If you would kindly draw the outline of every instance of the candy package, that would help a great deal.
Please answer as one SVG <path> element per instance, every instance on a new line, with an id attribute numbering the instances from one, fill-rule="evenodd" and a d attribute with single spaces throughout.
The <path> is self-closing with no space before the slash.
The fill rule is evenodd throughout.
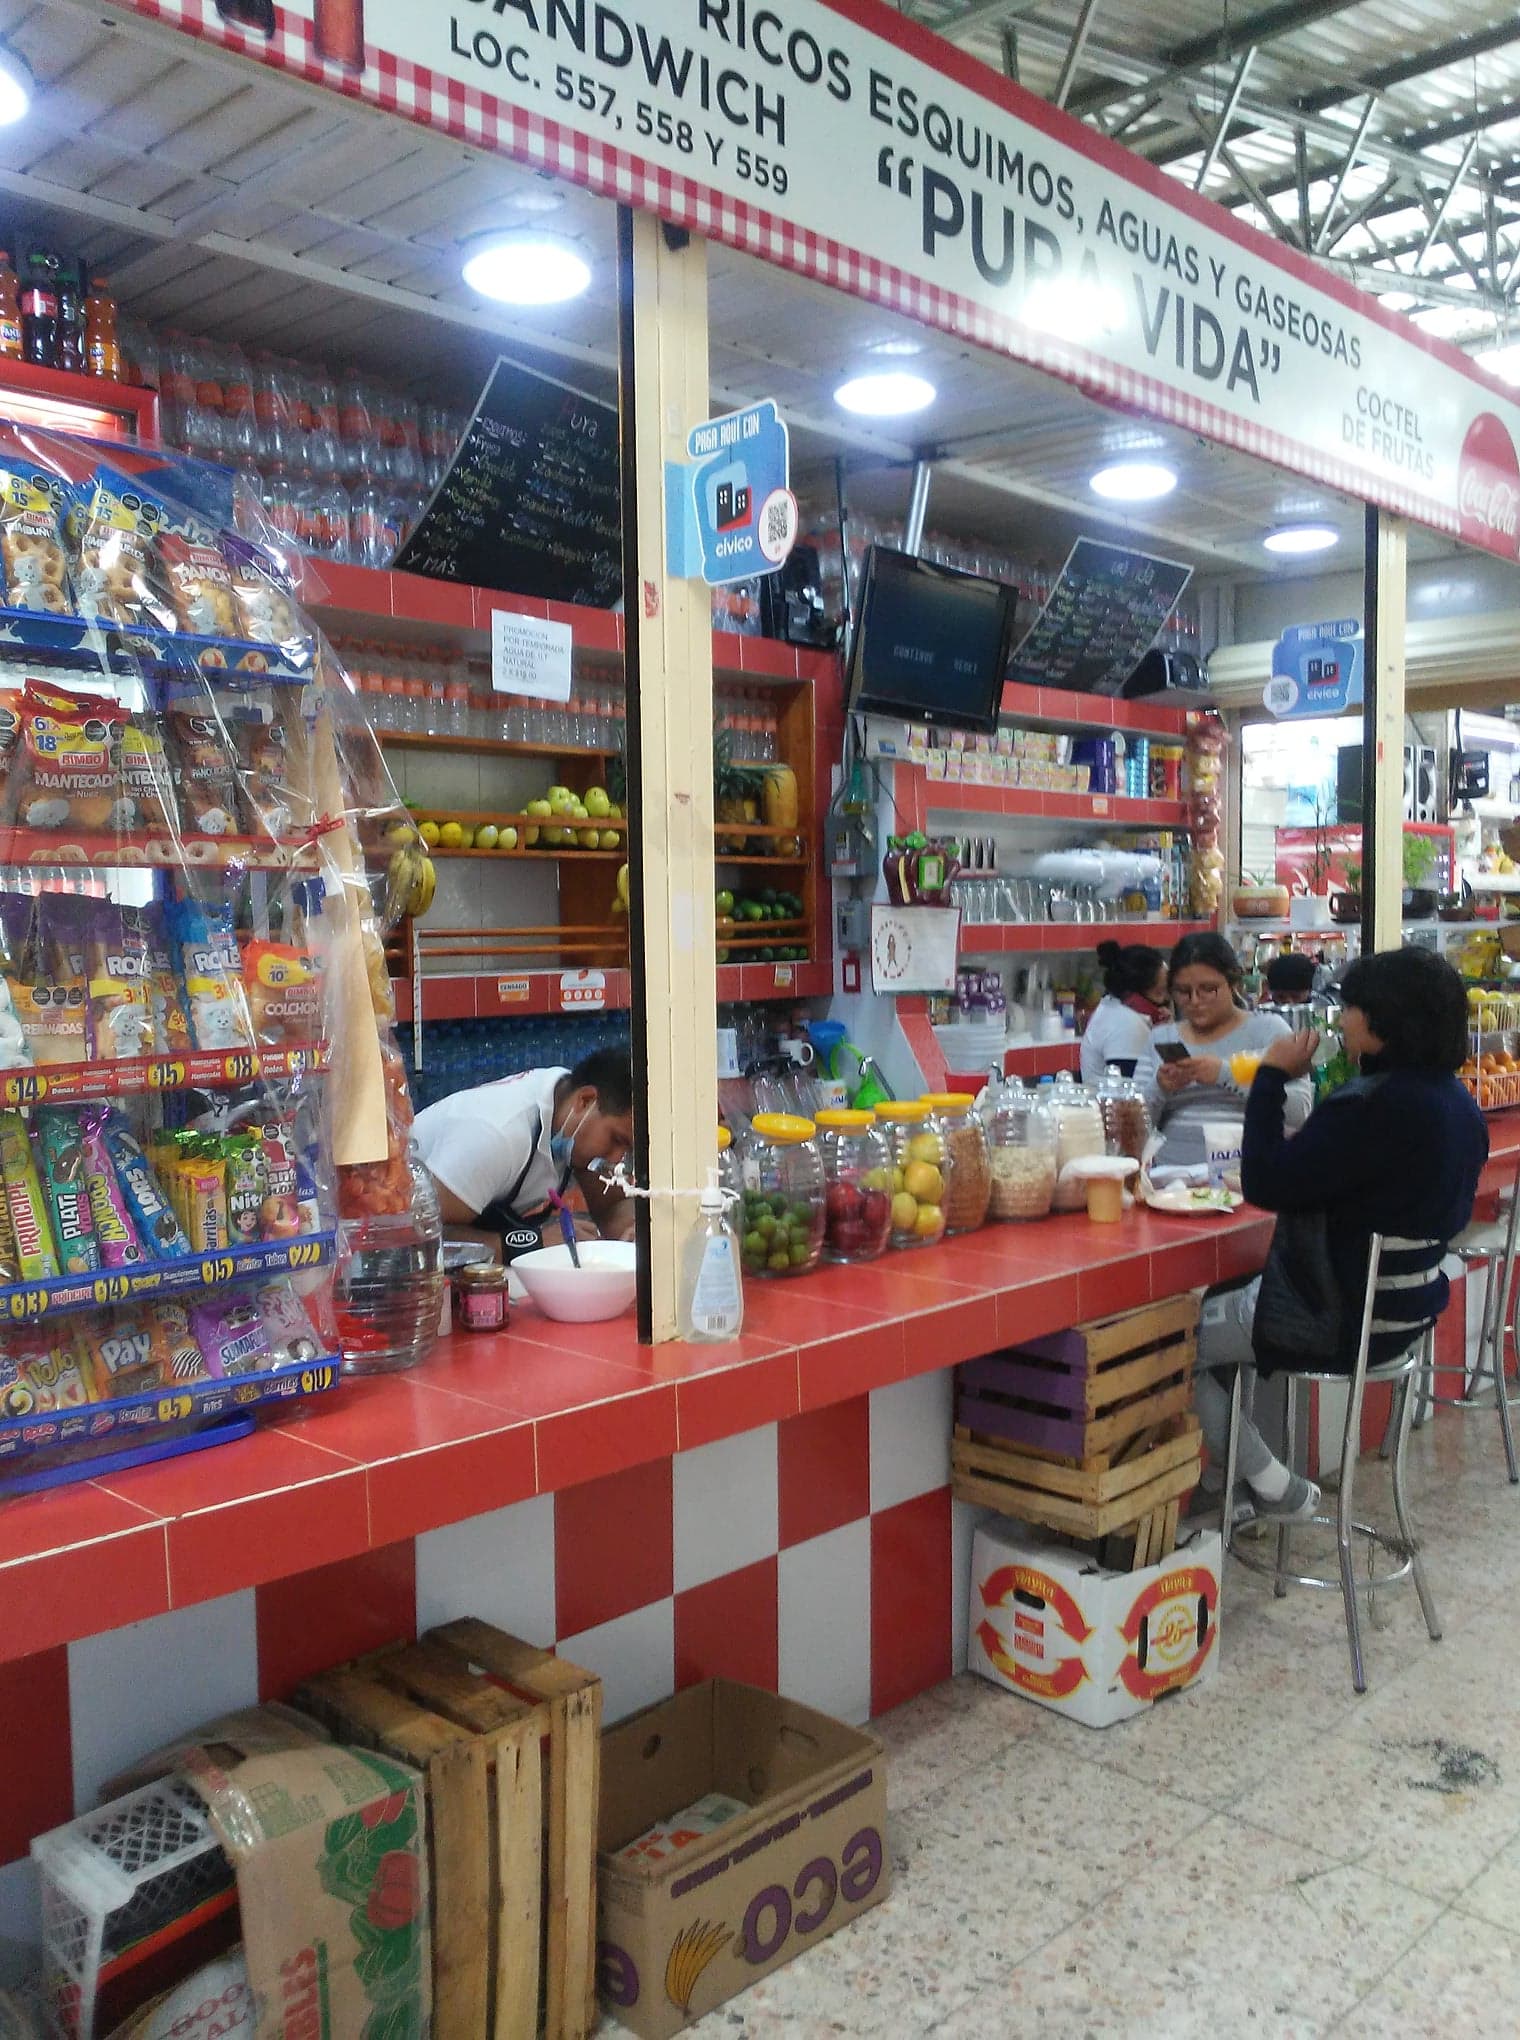
<path id="1" fill-rule="evenodd" d="M 260 1047 L 277 1048 L 311 1045 L 321 1036 L 322 987 L 319 972 L 311 957 L 297 947 L 286 944 L 255 940 L 244 943 L 241 955 L 253 1030 Z"/>
<path id="2" fill-rule="evenodd" d="M 177 954 L 192 1045 L 203 1052 L 251 1049 L 256 1045 L 241 973 L 241 960 L 228 907 L 210 911 L 193 898 L 171 902 L 166 909 L 166 924 Z"/>
<path id="3" fill-rule="evenodd" d="M 40 830 L 93 829 L 132 825 L 133 807 L 122 805 L 121 746 L 129 712 L 115 699 L 97 694 L 75 693 L 32 678 L 24 688 L 21 711 L 21 740 L 7 788 L 6 815 L 24 826 Z"/>
<path id="4" fill-rule="evenodd" d="M 29 1283 L 55 1279 L 61 1272 L 38 1170 L 22 1115 L 14 1110 L 0 1112 L 0 1169 L 21 1281 Z"/>
<path id="5" fill-rule="evenodd" d="M 169 1338 L 161 1321 L 149 1307 L 135 1306 L 114 1313 L 109 1322 L 97 1319 L 84 1332 L 86 1362 L 95 1399 L 106 1401 L 164 1387 L 170 1379 L 171 1351 Z"/>
<path id="6" fill-rule="evenodd" d="M 129 1206 L 120 1185 L 105 1139 L 106 1106 L 91 1105 L 80 1108 L 78 1116 L 86 1183 L 101 1265 L 107 1269 L 119 1269 L 142 1264 L 148 1257 Z"/>
<path id="7" fill-rule="evenodd" d="M 196 1253 L 221 1252 L 227 1247 L 229 1235 L 226 1182 L 226 1162 L 219 1154 L 211 1151 L 217 1143 L 201 1143 L 202 1152 L 192 1150 L 180 1156 L 176 1170 L 181 1198 L 181 1222 Z"/>
<path id="8" fill-rule="evenodd" d="M 321 1357 L 324 1350 L 300 1297 L 288 1280 L 277 1280 L 263 1284 L 255 1293 L 273 1367 L 308 1364 Z"/>
<path id="9" fill-rule="evenodd" d="M 77 1328 L 28 1326 L 0 1331 L 0 1420 L 26 1418 L 83 1406 L 93 1400 Z"/>
<path id="10" fill-rule="evenodd" d="M 32 1062 L 39 1066 L 74 1065 L 88 1060 L 85 916 L 91 903 L 66 894 L 44 894 L 35 900 L 22 896 L 6 896 L 3 906 L 10 950 L 15 959 L 11 990 L 14 1013 Z"/>
<path id="11" fill-rule="evenodd" d="M 7 607 L 60 615 L 70 614 L 73 603 L 67 580 L 67 558 L 51 494 L 36 479 L 13 467 L 0 465 L 0 559 Z"/>
<path id="12" fill-rule="evenodd" d="M 184 1386 L 207 1378 L 207 1369 L 200 1345 L 191 1326 L 189 1306 L 176 1300 L 150 1304 L 149 1311 L 166 1344 L 168 1355 L 168 1366 L 164 1386 Z"/>
<path id="13" fill-rule="evenodd" d="M 269 1170 L 261 1138 L 255 1134 L 229 1136 L 223 1143 L 226 1171 L 226 1189 L 229 1237 L 233 1247 L 257 1244 L 263 1237 L 263 1210 L 269 1184 Z"/>
<path id="14" fill-rule="evenodd" d="M 261 1215 L 260 1233 L 264 1241 L 276 1241 L 297 1236 L 300 1228 L 294 1126 L 291 1120 L 271 1117 L 258 1129 L 267 1175 L 267 1187 Z"/>
<path id="15" fill-rule="evenodd" d="M 163 507 L 133 483 L 104 465 L 98 470 L 81 529 L 76 588 L 80 614 L 103 623 L 175 629 L 177 621 L 155 558 L 155 542 L 169 520 Z"/>
<path id="16" fill-rule="evenodd" d="M 230 749 L 230 737 L 219 716 L 200 707 L 180 704 L 170 708 L 167 718 L 172 748 L 174 780 L 180 824 L 187 833 L 216 837 L 232 834 L 237 828 L 238 780 Z"/>
<path id="17" fill-rule="evenodd" d="M 86 944 L 87 1028 L 91 1057 L 97 1061 L 131 1060 L 153 1055 L 158 1041 L 151 994 L 152 966 L 146 929 L 139 909 L 124 909 L 102 901 L 88 903 Z"/>
<path id="18" fill-rule="evenodd" d="M 257 1301 L 248 1290 L 225 1292 L 211 1300 L 189 1306 L 190 1324 L 210 1376 L 217 1378 L 267 1370 L 272 1363 L 270 1349 Z"/>
<path id="19" fill-rule="evenodd" d="M 157 552 L 179 627 L 187 633 L 224 638 L 236 635 L 238 626 L 231 577 L 222 555 L 213 544 L 186 537 L 174 531 L 163 531 L 157 539 Z"/>
<path id="20" fill-rule="evenodd" d="M 142 922 L 148 946 L 150 967 L 149 988 L 155 1027 L 155 1052 L 161 1055 L 182 1056 L 191 1052 L 192 1042 L 178 976 L 174 967 L 169 938 L 161 906 L 155 903 L 142 911 Z"/>
<path id="21" fill-rule="evenodd" d="M 93 1273 L 100 1265 L 85 1170 L 85 1159 L 78 1112 L 66 1107 L 39 1109 L 35 1121 L 37 1159 L 52 1226 L 55 1249 L 62 1274 Z"/>
<path id="22" fill-rule="evenodd" d="M 135 1228 L 149 1258 L 161 1261 L 185 1257 L 193 1251 L 131 1128 L 118 1112 L 108 1113 L 103 1130 L 105 1147 Z"/>

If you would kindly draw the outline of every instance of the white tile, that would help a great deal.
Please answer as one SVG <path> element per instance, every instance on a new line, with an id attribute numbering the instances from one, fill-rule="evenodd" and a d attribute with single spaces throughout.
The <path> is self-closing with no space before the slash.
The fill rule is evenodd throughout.
<path id="1" fill-rule="evenodd" d="M 778 1517 L 777 1426 L 771 1424 L 673 1457 L 674 1588 L 678 1594 L 774 1555 L 779 1543 Z"/>
<path id="2" fill-rule="evenodd" d="M 668 1598 L 572 1636 L 559 1639 L 558 1654 L 572 1663 L 597 1674 L 603 1681 L 604 1725 L 609 1725 L 655 1702 L 670 1697 L 674 1687 L 674 1600 Z"/>
<path id="3" fill-rule="evenodd" d="M 475 1615 L 527 1641 L 546 1647 L 553 1645 L 555 1628 L 554 1497 L 548 1494 L 424 1533 L 416 1538 L 416 1596 L 418 1632 L 465 1615 Z"/>
<path id="4" fill-rule="evenodd" d="M 41 1935 L 41 1923 L 35 1876 L 30 1856 L 0 1867 L 0 1988 L 14 1987 L 36 1968 Z"/>
<path id="5" fill-rule="evenodd" d="M 944 1369 L 870 1392 L 871 1510 L 875 1513 L 946 1485 L 949 1478 L 949 1451 L 953 1386 L 951 1369 Z"/>
<path id="6" fill-rule="evenodd" d="M 864 1518 L 780 1552 L 778 1562 L 778 1684 L 782 1694 L 853 1723 L 864 1723 L 870 1716 L 870 1522 Z"/>
<path id="7" fill-rule="evenodd" d="M 254 1592 L 248 1589 L 68 1645 L 75 1805 L 79 1812 L 97 1805 L 101 1787 L 126 1765 L 200 1724 L 258 1700 L 258 1667 Z"/>

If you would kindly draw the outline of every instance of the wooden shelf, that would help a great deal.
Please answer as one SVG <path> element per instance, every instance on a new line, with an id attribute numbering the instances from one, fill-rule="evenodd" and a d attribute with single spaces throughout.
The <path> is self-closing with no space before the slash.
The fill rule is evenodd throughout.
<path id="1" fill-rule="evenodd" d="M 396 731 L 376 729 L 374 733 L 383 748 L 405 748 L 473 755 L 492 755 L 581 759 L 616 757 L 618 752 L 591 747 L 539 745 L 498 739 L 443 734 Z"/>
<path id="2" fill-rule="evenodd" d="M 604 850 L 575 846 L 543 849 L 535 848 L 496 848 L 482 849 L 438 846 L 427 848 L 426 855 L 435 860 L 485 859 L 500 862 L 523 860 L 571 860 L 589 862 L 625 861 L 625 849 Z"/>
<path id="3" fill-rule="evenodd" d="M 1137 921 L 961 925 L 958 953 L 968 955 L 1007 952 L 1028 953 L 1094 951 L 1101 942 L 1115 940 L 1124 945 L 1137 944 L 1168 949 L 1185 935 L 1206 932 L 1215 926 L 1212 921 Z"/>
<path id="4" fill-rule="evenodd" d="M 716 862 L 728 866 L 805 868 L 809 861 L 806 856 L 790 857 L 744 854 L 731 854 L 716 852 Z"/>
<path id="5" fill-rule="evenodd" d="M 1139 799 L 1126 796 L 1050 791 L 965 782 L 925 780 L 924 805 L 927 812 L 939 814 L 989 814 L 1003 817 L 1077 821 L 1088 825 L 1185 829 L 1191 826 L 1189 803 L 1182 801 Z"/>

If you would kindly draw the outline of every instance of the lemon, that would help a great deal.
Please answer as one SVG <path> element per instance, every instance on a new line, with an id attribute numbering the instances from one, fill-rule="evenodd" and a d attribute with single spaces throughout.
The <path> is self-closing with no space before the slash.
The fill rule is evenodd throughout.
<path id="1" fill-rule="evenodd" d="M 420 824 L 419 833 L 424 844 L 430 848 L 437 847 L 441 840 L 441 832 L 438 824 L 431 820 L 427 820 Z"/>
<path id="2" fill-rule="evenodd" d="M 452 849 L 462 847 L 464 840 L 464 831 L 459 823 L 450 821 L 444 824 L 438 832 L 438 843 L 443 847 Z"/>

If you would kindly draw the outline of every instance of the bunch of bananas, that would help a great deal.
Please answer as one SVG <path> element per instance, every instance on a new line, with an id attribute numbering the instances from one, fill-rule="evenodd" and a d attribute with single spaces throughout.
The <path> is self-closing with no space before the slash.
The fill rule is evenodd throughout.
<path id="1" fill-rule="evenodd" d="M 404 918 L 422 918 L 432 905 L 436 887 L 436 869 L 414 825 L 402 823 L 392 828 L 386 837 L 393 847 L 387 869 L 385 919 L 392 926 Z"/>

